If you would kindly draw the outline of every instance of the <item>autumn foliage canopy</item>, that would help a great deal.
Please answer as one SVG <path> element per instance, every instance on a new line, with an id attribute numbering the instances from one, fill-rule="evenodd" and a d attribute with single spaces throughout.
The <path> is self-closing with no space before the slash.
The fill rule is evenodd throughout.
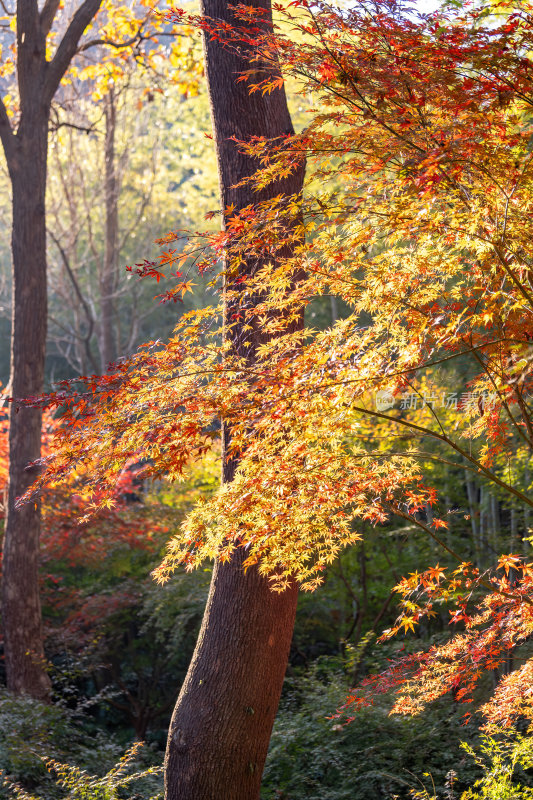
<path id="1" fill-rule="evenodd" d="M 400 617 L 387 636 L 414 626 L 447 602 L 457 631 L 445 645 L 402 658 L 347 699 L 346 713 L 380 689 L 398 688 L 397 712 L 417 712 L 430 700 L 450 690 L 467 701 L 484 670 L 494 669 L 533 632 L 533 566 L 518 555 L 494 555 L 493 566 L 465 562 L 448 529 L 445 504 L 431 483 L 431 465 L 439 461 L 490 484 L 510 507 L 532 507 L 527 467 L 533 445 L 532 397 L 533 387 L 533 5 L 498 1 L 489 7 L 419 17 L 389 2 L 354 2 L 345 11 L 322 2 L 295 1 L 274 10 L 279 23 L 271 33 L 257 22 L 257 9 L 238 5 L 239 27 L 203 20 L 204 31 L 234 49 L 254 42 L 257 63 L 243 76 L 252 92 L 275 92 L 281 81 L 272 64 L 279 59 L 286 77 L 316 105 L 303 132 L 274 141 L 257 139 L 239 144 L 256 159 L 257 172 L 248 179 L 257 190 L 307 163 L 304 197 L 279 196 L 231 215 L 222 233 L 188 234 L 177 230 L 164 237 L 160 262 L 138 265 L 139 275 L 178 274 L 177 285 L 163 299 L 179 299 L 191 286 L 196 268 L 210 276 L 218 292 L 222 273 L 233 314 L 224 323 L 270 334 L 252 359 L 238 358 L 222 341 L 223 303 L 184 315 L 168 343 L 152 342 L 104 376 L 63 385 L 46 403 L 67 409 L 41 486 L 83 468 L 88 508 L 109 503 L 126 461 L 142 462 L 144 473 L 179 481 L 188 464 L 216 446 L 222 418 L 231 430 L 231 454 L 240 457 L 237 478 L 194 508 L 172 541 L 156 576 L 163 581 L 179 563 L 193 568 L 207 558 L 225 559 L 239 546 L 280 591 L 294 577 L 304 589 L 315 589 L 340 550 L 360 538 L 361 520 L 378 527 L 395 516 L 439 543 L 446 563 L 406 577 L 397 587 L 401 600 Z M 533 662 L 528 660 L 501 682 L 489 710 L 492 720 L 510 722 L 519 715 L 533 719 L 530 691 Z M 292 322 L 317 298 L 333 295 L 346 311 L 328 329 L 295 331 Z M 231 279 L 244 257 L 261 264 L 243 286 Z"/>

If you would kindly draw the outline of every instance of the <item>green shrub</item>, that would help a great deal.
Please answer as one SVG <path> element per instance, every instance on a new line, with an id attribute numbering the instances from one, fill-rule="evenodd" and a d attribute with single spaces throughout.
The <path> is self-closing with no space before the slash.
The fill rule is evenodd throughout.
<path id="1" fill-rule="evenodd" d="M 474 749 L 465 743 L 464 748 L 472 757 L 482 770 L 482 777 L 461 796 L 461 800 L 531 800 L 533 796 L 533 789 L 531 785 L 531 778 L 526 771 L 533 769 L 533 736 L 529 734 L 523 735 L 512 729 L 501 733 L 498 737 L 483 736 L 478 748 Z"/>
<path id="2" fill-rule="evenodd" d="M 91 775 L 81 768 L 50 759 L 45 762 L 49 774 L 55 777 L 55 785 L 61 790 L 61 795 L 69 800 L 119 800 L 145 798 L 155 800 L 161 796 L 161 786 L 159 778 L 163 769 L 159 767 L 151 767 L 131 772 L 138 764 L 138 752 L 141 744 L 136 742 L 104 776 Z M 42 800 L 42 798 L 29 793 L 19 785 L 4 777 L 4 787 L 10 796 L 20 800 Z M 131 793 L 134 787 L 135 793 Z"/>
<path id="3" fill-rule="evenodd" d="M 120 754 L 121 749 L 113 737 L 94 730 L 88 731 L 79 717 L 59 706 L 47 705 L 26 697 L 16 697 L 0 689 L 0 769 L 7 778 L 29 792 L 37 791 L 42 797 L 51 798 L 58 796 L 58 789 L 48 772 L 44 762 L 46 758 L 76 761 L 89 770 L 108 769 L 115 763 Z M 5 791 L 0 791 L 3 797 L 7 796 Z"/>
<path id="4" fill-rule="evenodd" d="M 481 771 L 481 777 L 459 795 L 454 789 L 453 780 L 450 781 L 445 794 L 440 794 L 433 783 L 430 773 L 425 773 L 423 778 L 432 782 L 431 792 L 427 787 L 412 791 L 412 800 L 532 800 L 533 796 L 532 780 L 528 773 L 533 767 L 533 735 L 521 735 L 515 729 L 501 730 L 497 737 L 482 735 L 478 745 L 474 749 L 469 743 L 462 743 L 463 748 L 477 765 Z"/>
<path id="5" fill-rule="evenodd" d="M 474 740 L 476 732 L 462 726 L 464 707 L 449 700 L 441 701 L 423 716 L 413 718 L 389 716 L 386 698 L 359 712 L 354 722 L 344 725 L 330 718 L 345 697 L 349 686 L 340 661 L 332 658 L 320 658 L 304 677 L 299 676 L 283 701 L 275 724 L 263 780 L 262 800 L 385 800 L 410 798 L 412 790 L 420 786 L 417 778 L 430 771 L 437 789 L 444 797 L 451 769 L 459 774 L 457 785 L 463 788 L 471 784 L 479 774 L 479 768 L 466 757 L 459 742 L 468 735 Z"/>

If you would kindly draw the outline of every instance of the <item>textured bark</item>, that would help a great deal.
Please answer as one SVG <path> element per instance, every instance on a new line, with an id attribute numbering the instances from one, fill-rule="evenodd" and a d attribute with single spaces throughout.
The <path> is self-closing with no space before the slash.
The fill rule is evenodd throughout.
<path id="1" fill-rule="evenodd" d="M 43 393 L 47 311 L 45 206 L 48 124 L 51 101 L 62 77 L 76 51 L 80 37 L 100 6 L 101 0 L 85 0 L 71 20 L 51 62 L 46 62 L 46 39 L 59 6 L 58 0 L 47 0 L 39 14 L 37 0 L 17 0 L 17 76 L 20 104 L 20 121 L 15 135 L 4 105 L 0 99 L 0 136 L 5 154 L 12 186 L 13 208 L 12 241 L 12 274 L 13 278 L 10 389 L 15 400 L 10 410 L 8 501 L 3 546 L 2 583 L 2 618 L 7 685 L 10 691 L 43 700 L 49 699 L 50 681 L 45 668 L 38 577 L 40 518 L 39 504 L 32 502 L 17 510 L 16 499 L 26 491 L 35 475 L 28 465 L 40 457 L 41 433 L 41 413 L 39 409 L 22 407 L 17 401 Z"/>
<path id="2" fill-rule="evenodd" d="M 241 567 L 242 551 L 228 564 L 216 565 L 197 647 L 175 709 L 170 727 L 165 767 L 167 797 L 171 800 L 252 800 L 258 797 L 263 768 L 286 668 L 296 609 L 296 590 L 292 589 L 280 595 L 271 592 L 266 581 L 253 570 L 244 573 Z"/>
<path id="3" fill-rule="evenodd" d="M 266 580 L 254 569 L 242 570 L 243 552 L 238 550 L 229 563 L 216 565 L 197 646 L 171 720 L 165 763 L 165 779 L 167 800 L 254 800 L 259 797 L 261 777 L 286 669 L 296 610 L 297 590 L 295 586 L 279 595 L 272 593 Z M 236 83 L 237 76 L 246 66 L 246 60 L 215 42 L 205 41 L 206 66 L 218 160 L 222 204 L 224 208 L 232 204 L 236 210 L 270 196 L 300 193 L 303 182 L 303 168 L 286 180 L 254 195 L 248 187 L 233 188 L 235 184 L 256 170 L 257 164 L 240 153 L 230 137 L 246 140 L 253 136 L 275 137 L 293 132 L 284 91 L 263 96 L 258 92 L 250 95 L 244 83 Z M 226 330 L 234 351 L 253 362 L 255 348 L 262 339 L 261 331 L 252 324 L 252 334 L 238 325 Z M 226 0 L 203 0 L 203 13 L 209 17 L 234 22 Z M 231 481 L 237 464 L 224 458 L 223 481 Z M 232 280 L 248 275 L 261 264 L 244 263 L 238 276 L 232 276 Z M 226 316 L 234 319 L 237 307 L 226 308 Z M 229 431 L 224 429 L 224 453 L 229 443 Z M 255 4 L 268 10 L 269 6 L 264 0 Z M 246 284 L 240 283 L 244 293 Z"/>
<path id="4" fill-rule="evenodd" d="M 41 442 L 41 409 L 20 407 L 16 402 L 11 404 L 9 452 L 10 464 L 7 511 L 3 553 L 3 620 L 5 655 L 8 688 L 15 693 L 26 693 L 39 699 L 48 699 L 50 683 L 45 670 L 38 583 L 40 511 L 38 503 L 30 503 L 17 510 L 15 500 L 27 490 L 35 475 L 27 465 L 39 458 Z M 47 308 L 46 274 L 45 208 L 47 116 L 41 110 L 33 125 L 17 143 L 17 150 L 10 163 L 13 194 L 12 258 L 13 284 L 11 356 L 11 392 L 16 399 L 39 395 L 43 390 Z"/>

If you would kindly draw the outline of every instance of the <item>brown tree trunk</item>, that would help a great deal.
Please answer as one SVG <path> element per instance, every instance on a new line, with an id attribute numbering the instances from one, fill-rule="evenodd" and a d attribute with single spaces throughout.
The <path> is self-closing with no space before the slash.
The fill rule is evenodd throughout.
<path id="1" fill-rule="evenodd" d="M 169 732 L 165 765 L 166 792 L 169 800 L 252 800 L 259 797 L 260 782 L 285 673 L 295 617 L 297 595 L 295 587 L 278 596 L 271 592 L 267 582 L 254 570 L 242 571 L 243 554 L 240 550 L 230 563 L 216 566 L 197 646 L 174 712 Z"/>
<path id="2" fill-rule="evenodd" d="M 110 363 L 116 359 L 115 334 L 115 319 L 114 298 L 116 290 L 116 286 L 118 263 L 118 186 L 115 159 L 116 103 L 114 92 L 112 87 L 104 99 L 105 119 L 105 148 L 104 152 L 105 172 L 105 207 L 106 211 L 105 230 L 105 245 L 104 258 L 101 268 L 99 278 L 100 312 L 100 328 L 99 345 L 102 371 L 106 371 Z"/>
<path id="3" fill-rule="evenodd" d="M 297 590 L 295 586 L 280 594 L 271 593 L 267 580 L 254 569 L 242 570 L 244 554 L 238 549 L 229 563 L 216 565 L 196 649 L 174 711 L 169 731 L 165 764 L 166 793 L 168 800 L 253 800 L 258 799 L 263 768 L 286 669 L 296 610 Z M 251 203 L 284 193 L 297 194 L 302 190 L 304 167 L 284 181 L 254 195 L 248 187 L 233 188 L 241 179 L 255 171 L 257 164 L 240 152 L 230 137 L 246 140 L 254 136 L 276 137 L 293 132 L 284 91 L 263 96 L 258 92 L 250 95 L 245 84 L 236 82 L 238 75 L 247 65 L 246 60 L 217 43 L 205 40 L 206 67 L 218 159 L 222 207 L 233 205 L 236 211 Z M 244 332 L 241 325 L 232 326 L 227 332 L 233 351 L 253 361 L 255 347 L 261 342 L 261 330 Z M 235 23 L 226 0 L 203 0 L 203 12 L 205 16 Z M 237 464 L 224 458 L 223 482 L 232 481 Z M 236 279 L 248 274 L 261 264 L 244 264 Z M 229 431 L 224 427 L 224 454 L 229 442 Z M 255 5 L 270 10 L 268 0 L 259 0 Z M 235 309 L 226 307 L 226 315 L 235 320 Z M 239 282 L 244 294 L 246 284 Z"/>
<path id="4" fill-rule="evenodd" d="M 60 5 L 59 0 L 46 0 L 39 11 L 37 0 L 17 0 L 17 77 L 20 111 L 18 130 L 14 133 L 4 102 L 0 98 L 0 135 L 11 179 L 13 200 L 12 244 L 12 266 L 13 272 L 10 389 L 14 399 L 10 412 L 8 501 L 3 546 L 2 581 L 2 618 L 7 684 L 10 691 L 43 700 L 49 699 L 50 681 L 45 668 L 38 577 L 40 518 L 39 504 L 34 501 L 17 510 L 15 499 L 24 493 L 34 479 L 34 470 L 27 465 L 40 457 L 42 415 L 40 409 L 21 407 L 17 401 L 43 393 L 47 311 L 45 198 L 46 188 L 48 124 L 51 101 L 64 74 L 76 52 L 80 38 L 99 8 L 101 0 L 84 0 L 73 16 L 50 61 L 46 60 L 46 40 Z"/>
<path id="5" fill-rule="evenodd" d="M 17 510 L 15 500 L 26 491 L 34 479 L 33 470 L 27 466 L 40 457 L 41 439 L 41 409 L 27 408 L 13 402 L 10 411 L 9 458 L 10 462 L 7 511 L 3 550 L 2 611 L 8 689 L 16 693 L 26 693 L 38 699 L 48 699 L 50 690 L 50 681 L 45 670 L 38 578 L 40 511 L 38 503 L 29 503 Z M 39 395 L 43 393 L 47 313 L 45 205 L 48 120 L 46 110 L 40 109 L 22 132 L 9 163 L 13 197 L 12 252 L 13 282 L 11 353 L 11 390 L 14 398 L 21 399 Z"/>

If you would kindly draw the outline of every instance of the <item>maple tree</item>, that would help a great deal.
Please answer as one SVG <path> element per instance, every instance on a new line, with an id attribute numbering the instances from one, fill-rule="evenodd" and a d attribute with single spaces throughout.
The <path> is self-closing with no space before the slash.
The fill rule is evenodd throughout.
<path id="1" fill-rule="evenodd" d="M 216 798 L 222 795 L 235 800 L 259 796 L 260 783 L 274 719 L 279 702 L 296 614 L 297 587 L 294 581 L 281 596 L 270 593 L 268 582 L 255 567 L 243 572 L 243 552 L 236 550 L 226 561 L 215 566 L 198 641 L 170 723 L 165 760 L 166 796 L 175 800 L 192 797 Z M 294 132 L 283 88 L 275 94 L 253 96 L 235 77 L 250 64 L 250 45 L 233 52 L 209 34 L 204 39 L 206 70 L 218 164 L 224 230 L 231 230 L 234 212 L 248 208 L 257 198 L 267 202 L 275 196 L 298 197 L 303 187 L 304 164 L 300 158 L 296 169 L 265 186 L 256 194 L 246 181 L 256 170 L 256 159 L 241 150 L 234 140 L 236 134 L 247 140 L 259 136 L 278 139 Z M 272 333 L 263 330 L 258 316 L 246 320 L 242 312 L 249 304 L 248 287 L 265 264 L 264 254 L 243 254 L 238 264 L 232 265 L 226 259 L 224 285 L 226 326 L 223 335 L 227 355 L 244 361 L 252 370 L 261 346 L 268 342 Z M 235 481 L 240 461 L 233 448 L 233 427 L 222 419 L 222 484 L 229 486 Z M 232 6 L 224 0 L 202 0 L 203 19 L 230 26 L 238 22 Z M 251 10 L 260 16 L 260 28 L 272 30 L 270 1 L 258 0 Z M 291 330 L 302 330 L 302 310 L 291 321 Z M 289 227 L 297 228 L 298 212 L 289 223 Z M 287 245 L 282 255 L 290 255 L 295 247 Z"/>
<path id="2" fill-rule="evenodd" d="M 427 478 L 434 461 L 464 470 L 496 489 L 515 509 L 533 505 L 528 467 L 533 441 L 532 401 L 533 325 L 531 136 L 533 7 L 528 1 L 413 17 L 393 3 L 355 4 L 348 9 L 296 0 L 286 9 L 274 6 L 289 32 L 258 24 L 259 7 L 238 6 L 240 22 L 203 18 L 197 22 L 230 53 L 247 52 L 250 65 L 238 78 L 253 97 L 274 97 L 282 85 L 277 64 L 317 99 L 318 110 L 302 134 L 236 136 L 238 149 L 257 166 L 253 174 L 233 176 L 250 193 L 247 205 L 225 204 L 223 232 L 189 237 L 185 251 L 177 253 L 172 244 L 186 234 L 169 233 L 160 261 L 138 265 L 140 276 L 155 276 L 178 265 L 178 284 L 164 299 L 177 301 L 191 286 L 184 267 L 215 273 L 223 255 L 227 339 L 220 345 L 221 307 L 185 315 L 168 344 L 151 343 L 107 376 L 64 386 L 47 401 L 74 409 L 59 434 L 46 479 L 54 481 L 81 464 L 91 467 L 85 494 L 94 507 L 107 502 L 125 459 L 143 458 L 146 473 L 179 479 L 188 462 L 209 450 L 220 436 L 216 420 L 224 419 L 226 469 L 238 463 L 234 476 L 214 496 L 194 507 L 155 575 L 163 581 L 179 563 L 193 568 L 210 556 L 225 566 L 239 557 L 245 571 L 258 570 L 283 597 L 295 580 L 305 589 L 315 589 L 341 548 L 357 540 L 359 519 L 377 526 L 395 516 L 432 538 L 456 566 L 427 568 L 401 581 L 402 614 L 390 633 L 411 629 L 439 603 L 451 603 L 452 621 L 464 627 L 447 645 L 401 659 L 384 675 L 348 698 L 345 714 L 379 688 L 401 687 L 396 710 L 414 713 L 432 698 L 450 690 L 467 700 L 483 671 L 500 665 L 508 652 L 532 635 L 531 565 L 517 554 L 495 556 L 492 568 L 466 563 L 438 511 L 442 503 Z M 532 713 L 529 686 L 531 660 L 502 680 L 486 712 L 504 723 Z M 352 313 L 322 332 L 298 326 L 303 308 L 315 298 L 330 294 L 342 299 Z M 306 158 L 309 174 L 305 195 L 263 191 L 297 173 Z M 449 391 L 455 365 L 465 365 L 466 383 Z M 257 265 L 241 280 L 242 263 Z"/>

